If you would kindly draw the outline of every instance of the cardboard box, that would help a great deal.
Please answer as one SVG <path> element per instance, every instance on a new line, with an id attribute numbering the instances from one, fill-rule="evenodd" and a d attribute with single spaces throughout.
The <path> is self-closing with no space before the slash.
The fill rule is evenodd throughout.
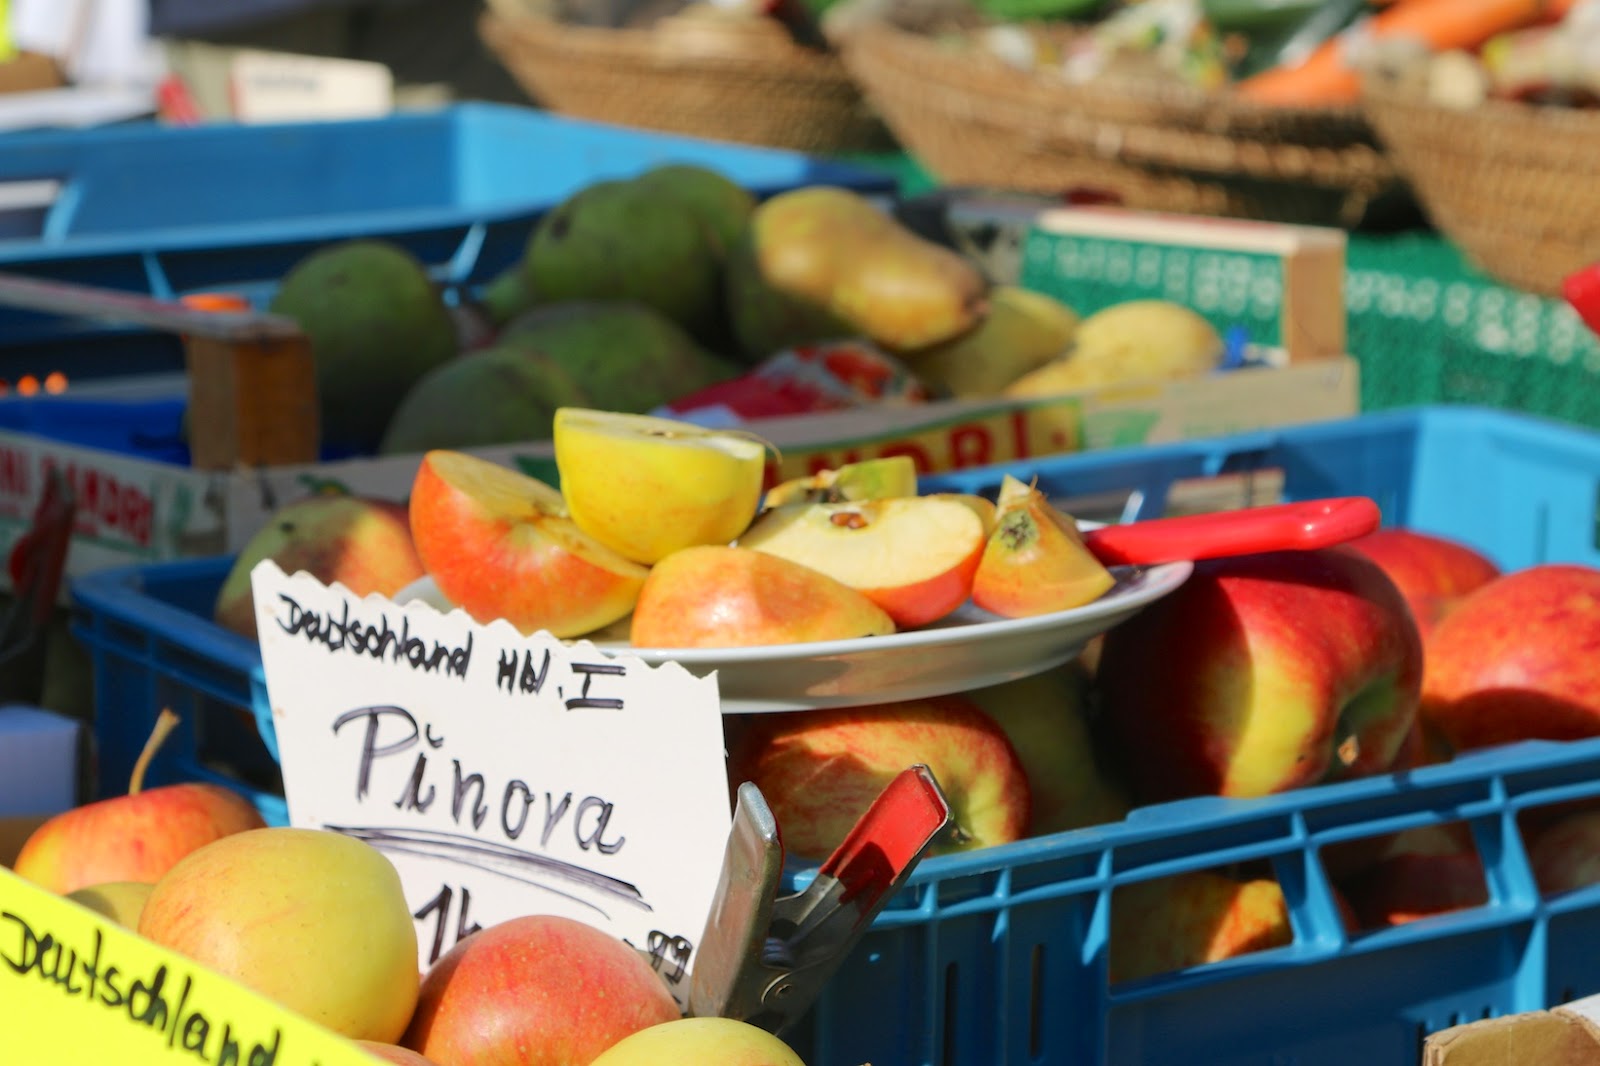
<path id="1" fill-rule="evenodd" d="M 1528 1012 L 1459 1025 L 1430 1035 L 1424 1043 L 1423 1066 L 1600 1066 L 1600 996 L 1591 996 L 1547 1010 Z"/>

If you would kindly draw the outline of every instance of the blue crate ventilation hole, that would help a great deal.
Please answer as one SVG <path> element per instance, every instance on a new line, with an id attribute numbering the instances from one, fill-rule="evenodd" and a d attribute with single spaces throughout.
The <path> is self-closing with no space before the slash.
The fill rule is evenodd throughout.
<path id="1" fill-rule="evenodd" d="M 1470 755 L 1444 765 L 1247 801 L 1204 798 L 1142 808 L 1120 823 L 925 861 L 880 917 L 790 1039 L 813 1066 L 970 1066 L 1176 1064 L 1195 1066 L 1413 1066 L 1426 1033 L 1466 1020 L 1542 1007 L 1600 990 L 1600 886 L 1545 900 L 1535 886 L 1516 819 L 1526 809 L 1600 795 L 1600 740 L 1566 744 L 1530 743 Z M 1502 412 L 1465 408 L 1423 408 L 1229 437 L 1058 457 L 929 477 L 926 490 L 995 493 L 1003 473 L 1033 479 L 1054 496 L 1132 490 L 1130 517 L 1156 517 L 1173 484 L 1193 477 L 1281 469 L 1287 499 L 1363 494 L 1379 501 L 1386 521 L 1457 538 L 1483 550 L 1505 569 L 1558 561 L 1600 565 L 1597 525 L 1600 435 Z M 93 574 L 74 583 L 81 616 L 74 629 L 92 653 L 99 704 L 96 727 L 102 787 L 118 789 L 162 705 L 184 713 L 186 725 L 152 766 L 151 781 L 204 779 L 224 782 L 252 797 L 271 821 L 285 820 L 283 797 L 273 791 L 270 724 L 258 650 L 205 620 L 230 559 L 159 564 Z M 1201 968 L 1110 984 L 1106 949 L 1113 889 L 1141 880 L 1238 863 L 1269 868 L 1289 903 L 1295 943 Z M 1486 872 L 1487 905 L 1354 936 L 1344 929 L 1321 856 L 1331 845 L 1385 832 L 1452 821 L 1469 827 Z"/>
<path id="2" fill-rule="evenodd" d="M 427 265 L 453 301 L 516 262 L 538 217 L 593 181 L 630 177 L 663 162 L 711 166 L 762 198 L 807 184 L 835 184 L 878 196 L 895 191 L 891 174 L 796 153 L 592 123 L 510 105 L 465 103 L 369 120 L 256 126 L 228 124 L 176 129 L 140 122 L 95 130 L 9 134 L 0 145 L 0 271 L 122 290 L 168 299 L 200 291 L 231 290 L 264 307 L 280 279 L 303 257 L 325 243 L 356 237 L 378 237 L 403 246 Z M 174 335 L 0 307 L 0 385 L 59 372 L 71 383 L 131 375 L 182 374 L 182 342 Z M 167 462 L 188 463 L 181 430 L 183 395 L 179 380 L 167 396 L 143 400 L 35 396 L 0 400 L 0 427 Z"/>

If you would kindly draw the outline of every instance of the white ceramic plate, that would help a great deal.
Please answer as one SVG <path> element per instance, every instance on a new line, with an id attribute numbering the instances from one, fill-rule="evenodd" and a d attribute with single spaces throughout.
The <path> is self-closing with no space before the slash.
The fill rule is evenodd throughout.
<path id="1" fill-rule="evenodd" d="M 774 712 L 889 702 L 974 689 L 1039 673 L 1074 658 L 1088 641 L 1178 588 L 1191 575 L 1192 563 L 1181 562 L 1149 567 L 1113 567 L 1118 583 L 1100 599 L 1079 608 L 1022 619 L 1005 619 L 969 605 L 926 628 L 883 636 L 836 641 L 740 648 L 640 649 L 603 631 L 589 638 L 599 649 L 631 653 L 651 665 L 674 660 L 699 677 L 717 671 L 724 713 Z M 454 608 L 426 576 L 395 595 L 396 602 L 423 601 L 444 612 Z"/>

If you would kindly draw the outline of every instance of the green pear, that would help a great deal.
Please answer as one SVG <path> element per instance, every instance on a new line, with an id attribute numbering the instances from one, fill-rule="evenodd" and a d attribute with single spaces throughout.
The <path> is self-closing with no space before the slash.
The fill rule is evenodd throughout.
<path id="1" fill-rule="evenodd" d="M 540 220 L 524 253 L 525 283 L 540 301 L 553 303 L 576 300 L 631 300 L 652 307 L 689 332 L 698 334 L 715 329 L 719 321 L 722 250 L 714 233 L 698 216 L 646 184 L 630 181 L 603 181 L 582 189 Z"/>
<path id="2" fill-rule="evenodd" d="M 155 943 L 198 962 L 347 1037 L 396 1044 L 407 1027 L 418 998 L 420 982 L 415 925 L 396 869 L 383 854 L 363 841 L 328 830 L 276 827 L 233 834 L 189 854 L 157 882 L 141 913 L 137 932 Z"/>
<path id="3" fill-rule="evenodd" d="M 738 368 L 702 348 L 683 328 L 647 305 L 639 302 L 582 300 L 540 307 L 516 319 L 501 333 L 500 346 L 543 355 L 567 373 L 589 400 L 567 404 L 625 413 L 647 413 L 672 401 L 738 375 Z"/>
<path id="4" fill-rule="evenodd" d="M 1001 725 L 1020 757 L 1028 778 L 1033 802 L 1029 836 L 1035 836 L 1120 821 L 1131 807 L 1120 786 L 1099 767 L 1087 715 L 1088 683 L 1084 670 L 1075 662 L 1038 674 L 971 692 L 967 695 Z"/>
<path id="5" fill-rule="evenodd" d="M 977 266 L 952 250 L 922 238 L 857 192 L 829 186 L 813 186 L 776 195 L 756 208 L 747 231 L 748 254 L 729 266 L 730 304 L 736 335 L 748 354 L 763 358 L 775 337 L 794 343 L 783 328 L 827 326 L 836 321 L 850 328 L 840 335 L 862 336 L 896 351 L 923 348 L 952 338 L 975 326 L 986 310 L 987 283 Z M 757 311 L 739 310 L 736 300 L 750 297 L 772 289 L 783 299 L 758 300 Z M 759 283 L 735 276 L 739 270 L 754 270 Z M 801 341 L 829 338 L 801 336 Z"/>
<path id="6" fill-rule="evenodd" d="M 977 326 L 951 340 L 929 348 L 901 353 L 915 375 L 931 387 L 959 399 L 997 397 L 1010 383 L 1066 353 L 1071 343 L 1080 318 L 1071 308 L 1047 294 L 1010 286 L 996 286 L 991 292 L 988 312 Z"/>
<path id="7" fill-rule="evenodd" d="M 441 366 L 417 382 L 403 398 L 385 432 L 378 451 L 380 455 L 415 454 L 438 448 L 455 449 L 550 440 L 554 412 L 561 406 L 588 404 L 588 395 L 572 374 L 548 355 L 502 342 L 497 346 L 470 353 Z"/>
<path id="8" fill-rule="evenodd" d="M 656 166 L 635 178 L 636 183 L 680 203 L 698 218 L 713 233 L 724 256 L 737 244 L 756 207 L 756 198 L 750 191 L 713 169 L 695 164 L 677 163 Z"/>
<path id="9" fill-rule="evenodd" d="M 392 412 L 411 385 L 431 369 L 454 357 L 458 350 L 457 324 L 423 265 L 402 247 L 378 240 L 350 240 L 323 247 L 298 262 L 284 278 L 268 309 L 295 320 L 309 339 L 315 366 L 322 442 L 334 449 L 366 453 L 375 447 Z"/>

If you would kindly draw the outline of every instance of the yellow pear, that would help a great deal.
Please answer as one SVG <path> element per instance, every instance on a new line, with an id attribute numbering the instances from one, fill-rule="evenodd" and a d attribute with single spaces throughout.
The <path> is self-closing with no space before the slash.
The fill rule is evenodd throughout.
<path id="1" fill-rule="evenodd" d="M 110 919 L 118 925 L 131 929 L 137 928 L 139 917 L 145 903 L 154 886 L 144 882 L 110 882 L 101 884 L 86 886 L 67 894 L 67 898 L 83 905 Z"/>
<path id="2" fill-rule="evenodd" d="M 1014 381 L 1004 392 L 1011 396 L 1039 396 L 1139 381 L 1172 380 L 1200 376 L 1216 369 L 1224 356 L 1224 340 L 1204 317 L 1181 305 L 1161 300 L 1139 300 L 1119 303 L 1088 316 L 1077 327 L 1070 350 L 1062 359 L 1054 360 Z"/>
<path id="3" fill-rule="evenodd" d="M 999 395 L 1013 381 L 1063 355 L 1071 343 L 1080 318 L 1073 309 L 1049 295 L 1013 286 L 997 286 L 991 291 L 988 312 L 980 324 L 952 340 L 922 350 L 899 353 L 923 382 L 956 398 L 981 398 Z"/>
<path id="4" fill-rule="evenodd" d="M 617 1042 L 591 1062 L 590 1066 L 662 1066 L 693 1063 L 709 1066 L 805 1066 L 803 1060 L 780 1038 L 752 1024 L 738 1020 L 714 1017 L 688 1017 L 657 1024 L 637 1031 Z"/>
<path id="5" fill-rule="evenodd" d="M 265 828 L 231 835 L 191 853 L 159 880 L 141 912 L 137 932 L 154 942 L 209 967 L 347 1037 L 391 1043 L 398 1042 L 411 1017 L 419 992 L 416 931 L 397 870 L 378 850 L 359 840 L 331 831 L 294 828 Z"/>
<path id="6" fill-rule="evenodd" d="M 734 331 L 746 353 L 758 359 L 791 344 L 820 341 L 847 331 L 899 351 L 938 344 L 973 327 L 985 312 L 988 283 L 977 266 L 953 250 L 920 237 L 859 193 L 831 186 L 812 186 L 776 195 L 757 208 L 729 270 L 729 307 Z"/>
<path id="7" fill-rule="evenodd" d="M 766 454 L 764 443 L 745 434 L 708 430 L 689 423 L 641 415 L 561 407 L 554 417 L 554 450 L 567 512 L 582 531 L 632 562 L 649 565 L 685 547 L 729 543 L 749 526 L 760 505 Z"/>

